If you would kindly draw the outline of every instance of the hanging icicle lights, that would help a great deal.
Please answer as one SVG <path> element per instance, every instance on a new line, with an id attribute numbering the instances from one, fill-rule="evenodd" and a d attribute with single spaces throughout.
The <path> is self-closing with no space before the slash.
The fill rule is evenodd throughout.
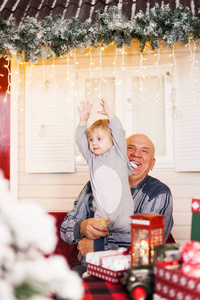
<path id="1" fill-rule="evenodd" d="M 121 70 L 123 75 L 131 66 L 138 67 L 138 71 L 140 90 L 142 93 L 143 85 L 143 80 L 145 80 L 145 70 L 148 70 L 149 65 L 154 65 L 157 70 L 157 75 L 160 81 L 160 88 L 156 96 L 156 101 L 159 102 L 160 92 L 163 82 L 162 76 L 160 74 L 160 66 L 161 64 L 160 59 L 162 50 L 167 53 L 165 49 L 162 48 L 154 51 L 153 55 L 146 55 L 146 51 L 142 53 L 138 53 L 139 60 L 137 62 L 131 61 L 131 55 L 128 46 L 123 45 L 121 49 L 112 44 L 112 59 L 107 58 L 107 66 L 112 69 L 113 77 L 113 85 L 124 85 L 124 76 L 120 77 L 115 74 Z M 80 51 L 77 56 L 75 51 L 72 52 L 65 57 L 61 58 L 66 65 L 66 80 L 70 82 L 70 86 L 77 88 L 77 72 L 83 67 L 79 65 L 79 59 L 81 59 L 83 65 L 84 55 L 86 63 L 88 64 L 83 66 L 89 70 L 87 95 L 90 95 L 92 91 L 92 83 L 94 72 L 94 70 L 98 71 L 99 82 L 98 93 L 98 98 L 102 97 L 102 82 L 106 80 L 103 73 L 104 72 L 105 62 L 102 65 L 102 55 L 103 51 L 109 49 L 110 46 L 105 47 L 100 47 L 97 49 L 89 48 L 81 54 Z M 198 64 L 196 51 L 198 43 L 190 39 L 187 45 L 190 51 L 191 72 L 194 88 L 193 99 L 195 102 L 195 85 L 197 81 L 196 71 L 198 68 Z M 173 46 L 169 55 L 170 59 L 168 63 L 173 69 L 173 78 L 176 74 L 176 63 L 175 46 Z M 42 65 L 43 79 L 39 88 L 45 85 L 46 78 L 45 69 L 47 64 L 44 58 L 41 60 Z M 56 57 L 53 57 L 51 66 L 52 70 L 53 83 L 56 89 L 55 66 Z M 10 92 L 11 82 L 11 74 L 9 70 L 8 75 L 8 86 L 4 101 L 6 101 L 7 96 Z M 30 84 L 34 79 L 32 73 L 32 68 L 36 65 L 31 64 L 29 79 L 25 84 Z M 76 97 L 77 91 L 72 88 L 71 91 Z M 52 97 L 56 98 L 56 90 L 55 88 Z M 18 84 L 20 84 L 20 77 L 18 73 Z M 8 69 L 9 60 L 6 68 Z M 106 61 L 106 53 L 104 56 Z M 199 53 L 199 46 L 198 51 Z"/>
<path id="2" fill-rule="evenodd" d="M 7 64 L 3 66 L 7 69 L 7 83 L 8 81 L 7 89 L 5 95 L 4 99 L 3 97 L 3 102 L 6 102 L 7 100 L 7 96 L 10 95 L 11 89 L 11 76 L 10 67 L 10 63 L 8 59 L 6 59 L 7 63 Z M 1 77 L 4 77 L 4 75 L 2 74 L 0 74 Z"/>

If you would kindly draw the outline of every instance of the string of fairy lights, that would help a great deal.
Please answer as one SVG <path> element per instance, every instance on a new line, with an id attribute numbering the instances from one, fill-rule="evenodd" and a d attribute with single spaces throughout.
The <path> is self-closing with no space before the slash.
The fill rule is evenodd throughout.
<path id="1" fill-rule="evenodd" d="M 107 81 L 104 77 L 104 67 L 102 62 L 103 58 L 102 51 L 105 51 L 105 46 L 99 48 L 99 62 L 98 64 L 94 61 L 92 48 L 88 48 L 84 53 L 85 57 L 89 57 L 88 70 L 89 75 L 88 76 L 89 79 L 87 96 L 92 93 L 92 82 L 94 79 L 94 71 L 98 71 L 99 75 L 99 86 L 94 88 L 98 90 L 98 98 L 102 98 L 102 82 Z M 124 45 L 121 49 L 115 47 L 115 53 L 112 58 L 111 65 L 114 79 L 113 84 L 116 85 L 124 85 L 125 77 L 125 71 L 132 66 L 126 64 L 126 57 L 127 53 Z M 76 49 L 66 56 L 66 80 L 71 86 L 70 92 L 77 97 L 77 73 L 79 69 L 79 58 L 76 54 Z M 197 81 L 196 72 L 199 67 L 199 62 L 197 58 L 196 50 L 197 46 L 195 41 L 189 39 L 189 43 L 184 46 L 189 48 L 189 61 L 191 66 L 190 71 L 192 86 L 192 100 L 194 103 L 197 101 L 196 97 L 195 88 Z M 136 67 L 136 72 L 139 79 L 139 89 L 142 95 L 144 87 L 144 81 L 146 77 L 145 72 L 152 63 L 152 57 L 145 57 L 145 52 L 138 54 L 138 63 L 133 67 Z M 173 46 L 171 50 L 169 48 L 169 65 L 172 70 L 171 79 L 172 77 L 172 108 L 176 114 L 177 113 L 175 80 L 177 72 L 175 46 Z M 159 88 L 156 95 L 156 102 L 159 102 L 163 83 L 163 79 L 160 72 L 162 50 L 159 48 L 156 53 L 153 54 L 156 60 L 153 64 L 156 71 L 159 82 Z M 8 83 L 3 102 L 6 102 L 11 91 L 11 85 L 12 83 L 10 67 L 10 62 L 7 58 L 7 64 L 3 65 L 7 70 L 7 81 Z M 55 57 L 53 57 L 51 66 L 53 71 L 48 76 L 53 79 L 53 83 L 54 89 L 52 99 L 56 100 L 56 90 L 58 86 L 56 82 L 56 62 Z M 38 87 L 39 89 L 45 86 L 47 88 L 49 84 L 46 72 L 46 67 L 47 63 L 44 58 L 42 61 L 43 79 L 41 83 Z M 28 79 L 25 84 L 31 84 L 34 80 L 33 69 L 36 65 L 31 63 L 30 71 L 28 75 Z M 18 68 L 16 71 L 18 86 L 17 95 L 19 95 L 20 87 L 20 64 L 25 64 L 18 61 Z M 116 81 L 116 74 L 120 69 L 122 73 L 121 80 Z M 0 78 L 6 75 L 0 74 Z M 147 100 L 143 98 L 143 102 Z M 121 64 L 118 60 L 121 59 Z M 69 67 L 73 66 L 73 68 Z"/>
<path id="2" fill-rule="evenodd" d="M 8 81 L 7 87 L 4 98 L 3 97 L 3 102 L 6 102 L 7 100 L 8 95 L 10 95 L 11 91 L 11 77 L 10 66 L 9 59 L 6 59 L 7 64 L 4 65 L 4 66 L 7 70 L 7 83 Z M 0 77 L 4 77 L 4 74 L 0 74 Z M 2 88 L 0 85 L 0 89 Z"/>
<path id="3" fill-rule="evenodd" d="M 195 86 L 197 82 L 197 78 L 194 73 L 195 73 L 196 70 L 198 70 L 198 60 L 196 60 L 196 42 L 193 43 L 193 50 L 192 47 L 191 42 L 189 42 L 188 47 L 189 45 L 190 55 L 189 61 L 191 61 L 191 69 L 190 73 L 192 80 L 191 78 L 192 85 L 193 101 L 196 102 L 196 99 Z"/>

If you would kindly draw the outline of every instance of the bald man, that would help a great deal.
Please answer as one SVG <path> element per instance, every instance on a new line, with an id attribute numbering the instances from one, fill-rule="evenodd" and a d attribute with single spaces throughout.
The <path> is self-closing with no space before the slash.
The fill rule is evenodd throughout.
<path id="1" fill-rule="evenodd" d="M 127 138 L 127 155 L 130 161 L 136 164 L 138 166 L 129 177 L 129 184 L 134 204 L 134 212 L 130 212 L 130 215 L 137 213 L 151 213 L 165 215 L 164 222 L 164 240 L 166 241 L 170 234 L 173 224 L 173 218 L 172 214 L 173 210 L 173 200 L 170 188 L 157 179 L 148 175 L 150 170 L 152 170 L 155 164 L 155 147 L 151 140 L 144 134 L 136 134 Z M 131 243 L 131 236 L 130 232 L 125 233 L 119 232 L 115 232 L 109 233 L 107 229 L 98 223 L 97 221 L 102 220 L 109 221 L 109 218 L 94 218 L 93 204 L 93 197 L 90 182 L 88 182 L 82 190 L 77 199 L 75 200 L 73 210 L 68 213 L 64 221 L 61 225 L 61 236 L 63 240 L 70 244 L 77 244 L 79 251 L 79 259 L 82 264 L 74 269 L 81 275 L 86 271 L 86 266 L 85 257 L 88 252 L 116 249 L 119 247 L 128 247 Z"/>

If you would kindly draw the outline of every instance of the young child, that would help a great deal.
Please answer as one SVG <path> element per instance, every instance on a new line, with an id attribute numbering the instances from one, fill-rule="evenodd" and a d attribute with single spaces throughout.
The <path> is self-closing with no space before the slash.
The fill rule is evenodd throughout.
<path id="1" fill-rule="evenodd" d="M 131 175 L 136 165 L 133 166 L 128 159 L 127 154 L 127 150 L 125 138 L 125 133 L 119 120 L 110 110 L 105 100 L 103 98 L 100 104 L 102 107 L 102 111 L 97 112 L 108 117 L 108 119 L 102 119 L 95 121 L 87 130 L 87 122 L 89 118 L 92 106 L 89 102 L 85 103 L 78 107 L 80 121 L 77 129 L 76 138 L 78 146 L 83 156 L 89 165 L 90 179 L 92 189 L 94 197 L 93 207 L 95 212 L 94 217 L 109 218 L 108 227 L 109 231 L 130 232 L 130 217 L 134 212 L 134 205 L 132 196 L 130 190 L 128 179 L 128 175 Z"/>

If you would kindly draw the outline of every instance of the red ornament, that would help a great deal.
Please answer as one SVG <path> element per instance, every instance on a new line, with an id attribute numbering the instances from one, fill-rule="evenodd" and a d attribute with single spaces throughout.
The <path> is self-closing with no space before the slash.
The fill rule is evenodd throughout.
<path id="1" fill-rule="evenodd" d="M 138 300 L 146 299 L 144 298 L 147 296 L 147 292 L 144 287 L 140 286 L 138 286 L 134 289 L 133 289 L 132 293 L 133 299 Z"/>

